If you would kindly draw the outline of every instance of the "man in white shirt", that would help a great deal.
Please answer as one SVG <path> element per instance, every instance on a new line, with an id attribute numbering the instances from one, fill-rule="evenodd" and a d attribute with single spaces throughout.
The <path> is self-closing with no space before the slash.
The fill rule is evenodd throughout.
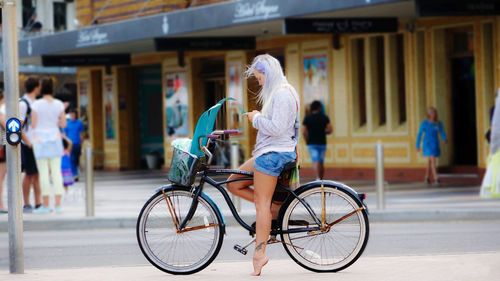
<path id="1" fill-rule="evenodd" d="M 25 82 L 25 86 L 26 94 L 20 99 L 19 104 L 20 119 L 22 123 L 22 142 L 21 146 L 22 162 L 22 170 L 25 174 L 22 185 L 23 191 L 24 204 L 23 211 L 27 213 L 32 212 L 34 208 L 30 203 L 30 187 L 33 186 L 35 198 L 35 208 L 38 208 L 42 205 L 41 194 L 38 171 L 31 141 L 30 140 L 31 112 L 31 107 L 39 95 L 40 93 L 40 81 L 34 77 L 28 77 Z"/>

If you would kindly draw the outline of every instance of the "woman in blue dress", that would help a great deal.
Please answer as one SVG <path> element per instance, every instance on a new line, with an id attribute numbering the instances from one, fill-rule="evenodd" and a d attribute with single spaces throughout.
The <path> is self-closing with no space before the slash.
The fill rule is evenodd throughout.
<path id="1" fill-rule="evenodd" d="M 432 181 L 436 184 L 439 182 L 436 169 L 436 160 L 440 155 L 440 149 L 439 136 L 441 137 L 442 141 L 447 142 L 447 138 L 444 129 L 443 125 L 438 119 L 438 114 L 436 108 L 430 107 L 428 110 L 428 118 L 421 123 L 418 134 L 416 144 L 416 148 L 419 153 L 421 148 L 422 139 L 423 137 L 423 142 L 422 149 L 424 157 L 428 157 L 425 180 L 429 185 Z"/>

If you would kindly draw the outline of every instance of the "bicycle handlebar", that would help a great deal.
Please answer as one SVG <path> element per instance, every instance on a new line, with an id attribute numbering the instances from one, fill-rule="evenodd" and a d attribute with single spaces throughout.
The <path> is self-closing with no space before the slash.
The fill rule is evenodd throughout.
<path id="1" fill-rule="evenodd" d="M 208 163 L 209 165 L 211 161 L 213 156 L 211 152 L 207 148 L 211 140 L 213 140 L 217 139 L 222 135 L 233 135 L 242 133 L 239 130 L 235 129 L 231 129 L 229 130 L 216 130 L 211 133 L 211 134 L 204 136 L 200 136 L 198 139 L 198 144 L 200 148 L 205 154 L 208 158 L 207 164 Z M 202 140 L 204 137 L 208 138 L 208 141 L 205 147 L 202 144 Z"/>
<path id="2" fill-rule="evenodd" d="M 216 135 L 229 135 L 240 134 L 241 132 L 239 130 L 235 129 L 232 129 L 228 130 L 216 130 L 211 133 L 211 134 Z"/>

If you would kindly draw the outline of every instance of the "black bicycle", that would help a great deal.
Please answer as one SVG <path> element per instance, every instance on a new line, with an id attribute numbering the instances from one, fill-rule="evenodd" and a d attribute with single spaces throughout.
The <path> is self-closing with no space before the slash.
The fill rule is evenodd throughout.
<path id="1" fill-rule="evenodd" d="M 203 191 L 207 184 L 217 189 L 223 196 L 237 222 L 254 237 L 255 229 L 242 220 L 224 186 L 231 182 L 253 180 L 253 174 L 246 171 L 210 168 L 212 153 L 209 148 L 212 141 L 237 132 L 233 130 L 215 131 L 208 135 L 200 133 L 214 127 L 210 122 L 199 130 L 199 125 L 210 119 L 202 115 L 195 131 L 195 139 L 199 140 L 198 147 L 191 148 L 191 153 L 174 148 L 174 153 L 169 178 L 174 183 L 158 188 L 155 193 L 144 205 L 139 215 L 136 229 L 138 242 L 141 250 L 149 262 L 162 271 L 173 274 L 193 274 L 207 267 L 217 256 L 222 245 L 225 229 L 224 219 L 218 207 Z M 315 272 L 336 272 L 347 268 L 359 258 L 366 247 L 369 235 L 369 225 L 366 207 L 363 202 L 364 194 L 358 194 L 351 188 L 341 183 L 326 180 L 309 182 L 294 190 L 289 187 L 291 171 L 296 166 L 292 163 L 286 167 L 279 177 L 273 201 L 281 201 L 282 205 L 276 222 L 273 226 L 268 244 L 281 243 L 291 258 L 302 267 Z M 233 248 L 244 255 L 253 241 L 244 246 L 236 245 Z M 230 180 L 226 178 L 231 174 L 238 174 L 238 178 Z M 198 157 L 196 149 L 199 148 L 206 157 Z M 215 180 L 224 176 L 224 180 Z"/>

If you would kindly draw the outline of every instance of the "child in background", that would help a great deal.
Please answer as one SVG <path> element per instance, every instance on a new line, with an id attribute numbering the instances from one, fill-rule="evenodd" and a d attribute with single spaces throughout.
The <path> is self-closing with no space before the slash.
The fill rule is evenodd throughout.
<path id="1" fill-rule="evenodd" d="M 65 136 L 63 136 L 63 140 L 64 154 L 62 157 L 61 163 L 61 167 L 63 179 L 63 183 L 66 195 L 68 194 L 68 187 L 74 184 L 74 179 L 71 166 L 71 155 L 72 143 L 70 139 Z"/>

